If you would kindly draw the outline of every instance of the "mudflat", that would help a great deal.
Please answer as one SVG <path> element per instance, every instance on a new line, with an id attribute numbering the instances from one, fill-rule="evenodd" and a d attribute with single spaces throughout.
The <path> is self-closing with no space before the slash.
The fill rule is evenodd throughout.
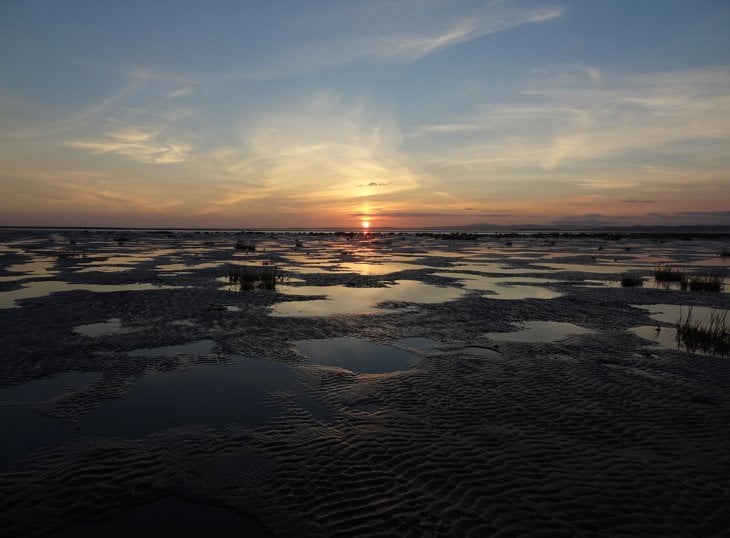
<path id="1" fill-rule="evenodd" d="M 688 345 L 677 334 L 690 309 L 695 320 L 722 318 L 730 308 L 726 281 L 728 238 L 582 234 L 455 237 L 444 234 L 375 234 L 180 232 L 68 230 L 0 230 L 0 425 L 0 534 L 7 536 L 175 535 L 312 536 L 717 535 L 730 532 L 730 359 L 722 347 Z M 719 280 L 719 291 L 700 291 L 656 278 L 657 267 Z"/>

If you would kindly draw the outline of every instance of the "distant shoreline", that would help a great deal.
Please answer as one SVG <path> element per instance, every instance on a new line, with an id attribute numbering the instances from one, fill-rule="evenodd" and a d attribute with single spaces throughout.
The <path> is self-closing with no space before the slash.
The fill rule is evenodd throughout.
<path id="1" fill-rule="evenodd" d="M 459 231 L 479 233 L 510 232 L 668 232 L 696 232 L 700 231 L 717 232 L 730 232 L 730 224 L 693 224 L 672 226 L 668 225 L 605 226 L 517 224 L 511 227 L 499 224 L 467 224 L 466 225 L 440 226 L 404 227 L 387 226 L 370 228 L 369 232 L 428 232 Z M 128 230 L 151 231 L 202 231 L 238 232 L 242 231 L 263 232 L 354 232 L 364 231 L 360 226 L 338 227 L 329 226 L 315 227 L 249 227 L 243 226 L 234 228 L 170 226 L 47 226 L 1 225 L 0 229 L 19 230 Z"/>
<path id="2" fill-rule="evenodd" d="M 730 225 L 647 226 L 598 226 L 594 227 L 582 226 L 552 226 L 524 225 L 508 226 L 477 225 L 410 228 L 400 228 L 394 227 L 372 228 L 366 232 L 360 227 L 270 228 L 242 227 L 238 228 L 226 228 L 204 227 L 197 228 L 181 227 L 139 227 L 95 226 L 24 226 L 10 225 L 0 226 L 0 230 L 36 230 L 103 231 L 134 231 L 150 233 L 197 233 L 215 232 L 222 233 L 289 233 L 293 234 L 310 233 L 366 233 L 371 235 L 384 234 L 404 234 L 427 233 L 453 234 L 502 235 L 510 234 L 523 235 L 527 234 L 536 235 L 564 234 L 568 235 L 583 234 L 697 234 L 730 234 Z"/>

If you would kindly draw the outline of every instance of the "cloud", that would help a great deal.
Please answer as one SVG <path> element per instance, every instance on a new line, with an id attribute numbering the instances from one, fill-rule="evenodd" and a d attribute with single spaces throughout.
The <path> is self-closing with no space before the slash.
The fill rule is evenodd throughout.
<path id="1" fill-rule="evenodd" d="M 355 213 L 350 216 L 355 218 L 362 217 L 376 217 L 399 218 L 430 218 L 437 217 L 460 218 L 488 217 L 491 218 L 506 218 L 514 216 L 512 213 L 472 213 L 468 214 L 448 212 L 432 211 L 374 211 L 370 212 L 365 212 Z"/>
<path id="2" fill-rule="evenodd" d="M 193 149 L 193 145 L 187 142 L 164 136 L 158 131 L 151 131 L 134 128 L 129 128 L 114 132 L 109 132 L 105 136 L 94 139 L 83 139 L 71 141 L 65 144 L 69 147 L 85 149 L 97 154 L 107 154 L 112 153 L 124 156 L 137 161 L 152 164 L 169 164 L 187 161 Z"/>
<path id="3" fill-rule="evenodd" d="M 553 73 L 544 79 L 538 77 L 512 102 L 483 102 L 465 114 L 463 119 L 447 117 L 442 125 L 430 123 L 419 126 L 408 132 L 408 141 L 419 150 L 430 169 L 445 168 L 513 176 L 531 171 L 547 173 L 594 169 L 626 167 L 628 162 L 637 169 L 650 172 L 661 182 L 659 175 L 678 171 L 678 166 L 726 169 L 729 162 L 726 142 L 730 137 L 730 125 L 724 112 L 730 109 L 730 67 L 712 67 L 626 76 L 604 72 L 597 75 L 588 65 L 579 69 L 571 65 L 563 77 Z M 615 188 L 618 184 L 609 180 L 578 180 L 584 188 Z M 468 132 L 469 138 L 456 136 Z"/>
<path id="4" fill-rule="evenodd" d="M 45 106 L 23 104 L 23 108 L 28 109 L 32 107 L 32 112 L 23 114 L 22 121 L 13 122 L 19 125 L 14 128 L 0 128 L 0 137 L 20 139 L 46 138 L 79 130 L 97 122 L 102 118 L 140 90 L 142 82 L 133 80 L 121 88 L 93 104 L 79 110 L 73 111 L 65 115 L 58 115 L 58 112 Z M 13 117 L 19 108 L 18 99 L 8 99 L 0 96 L 0 115 L 6 120 Z"/>
<path id="5" fill-rule="evenodd" d="M 568 88 L 548 88 L 531 92 L 536 99 L 553 104 L 568 104 L 580 111 L 580 116 L 565 117 L 563 122 L 556 122 L 556 134 L 552 136 L 541 164 L 547 170 L 553 169 L 566 162 L 615 156 L 621 154 L 648 151 L 669 154 L 679 151 L 684 154 L 702 153 L 703 148 L 692 144 L 726 140 L 730 134 L 730 124 L 717 114 L 719 110 L 727 110 L 730 105 L 730 71 L 725 67 L 651 74 L 613 79 L 598 87 Z"/>
<path id="6" fill-rule="evenodd" d="M 131 212 L 166 213 L 185 205 L 185 201 L 178 197 L 172 197 L 159 192 L 153 183 L 144 179 L 125 178 L 122 182 L 117 175 L 93 170 L 79 169 L 56 170 L 40 167 L 25 167 L 6 170 L 0 176 L 0 183 L 7 186 L 7 191 L 3 193 L 3 201 L 6 209 L 19 213 L 34 214 L 39 206 L 44 208 L 44 214 L 52 213 L 61 214 L 66 213 L 70 215 L 85 213 L 104 214 L 122 214 Z"/>
<path id="7" fill-rule="evenodd" d="M 107 128 L 103 134 L 91 134 L 65 141 L 63 146 L 87 150 L 95 154 L 114 154 L 123 156 L 135 161 L 150 164 L 169 164 L 186 162 L 194 152 L 197 140 L 184 126 L 184 120 L 193 116 L 194 111 L 188 108 L 166 104 L 164 99 L 157 92 L 154 97 L 150 96 L 145 104 L 134 107 L 118 106 L 108 111 L 85 129 L 86 132 L 97 133 L 102 126 Z"/>
<path id="8" fill-rule="evenodd" d="M 496 0 L 470 9 L 474 2 L 465 2 L 461 6 L 446 2 L 367 2 L 358 7 L 348 4 L 346 12 L 322 18 L 333 19 L 332 26 L 348 29 L 347 35 L 320 40 L 309 44 L 300 44 L 277 58 L 271 58 L 270 67 L 231 74 L 227 78 L 250 79 L 277 77 L 364 61 L 387 63 L 396 62 L 412 62 L 462 43 L 529 24 L 541 23 L 557 19 L 565 12 L 561 7 L 531 8 Z M 323 33 L 329 32 L 332 28 L 324 28 Z"/>
<path id="9" fill-rule="evenodd" d="M 171 98 L 179 98 L 189 96 L 194 94 L 195 90 L 189 87 L 185 87 L 174 91 L 167 94 L 166 97 Z"/>
<path id="10" fill-rule="evenodd" d="M 413 61 L 450 47 L 495 33 L 501 32 L 527 24 L 546 22 L 560 17 L 563 12 L 563 8 L 522 9 L 509 6 L 501 2 L 492 2 L 470 12 L 451 19 L 447 16 L 435 29 L 384 34 L 361 37 L 338 43 L 334 50 L 339 52 L 331 59 L 339 63 L 365 58 L 385 61 Z"/>
<path id="11" fill-rule="evenodd" d="M 531 79 L 527 88 L 523 91 L 528 93 L 533 92 L 540 93 L 549 88 L 555 89 L 570 88 L 599 87 L 599 83 L 604 81 L 603 73 L 595 66 L 583 64 L 551 64 L 533 70 Z"/>
<path id="12" fill-rule="evenodd" d="M 371 187 L 386 186 L 390 185 L 390 183 L 382 182 L 369 182 L 371 183 L 357 185 L 359 186 L 357 187 L 365 187 L 363 186 Z"/>
<path id="13" fill-rule="evenodd" d="M 621 201 L 622 203 L 631 204 L 650 204 L 655 203 L 651 200 L 637 200 L 627 199 Z"/>
<path id="14" fill-rule="evenodd" d="M 218 156 L 237 169 L 238 181 L 229 173 L 230 182 L 225 188 L 226 194 L 209 203 L 208 211 L 217 211 L 240 202 L 265 198 L 281 211 L 341 211 L 376 193 L 385 197 L 409 191 L 419 186 L 419 177 L 410 167 L 400 148 L 402 138 L 399 125 L 394 117 L 378 111 L 365 100 L 346 100 L 336 93 L 318 92 L 287 106 L 259 112 L 258 116 L 242 127 L 241 148 L 218 152 Z M 372 181 L 372 177 L 388 177 L 390 181 Z M 254 177 L 256 185 L 249 185 Z"/>

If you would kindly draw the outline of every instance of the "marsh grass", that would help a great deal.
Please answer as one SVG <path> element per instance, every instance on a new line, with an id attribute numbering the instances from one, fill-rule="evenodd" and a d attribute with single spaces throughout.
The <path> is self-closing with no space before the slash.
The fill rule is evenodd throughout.
<path id="1" fill-rule="evenodd" d="M 459 232 L 454 232 L 447 234 L 442 234 L 438 237 L 445 240 L 462 240 L 475 241 L 479 239 L 479 235 L 475 233 Z"/>
<path id="2" fill-rule="evenodd" d="M 655 280 L 658 282 L 681 282 L 685 279 L 686 273 L 685 269 L 680 268 L 676 268 L 666 265 L 668 266 L 659 266 L 655 268 Z"/>
<path id="3" fill-rule="evenodd" d="M 259 289 L 270 290 L 276 290 L 277 284 L 283 283 L 285 279 L 276 266 L 272 266 L 254 267 L 241 264 L 232 264 L 229 268 L 229 283 L 239 285 L 241 291 L 251 291 Z"/>
<path id="4" fill-rule="evenodd" d="M 692 308 L 690 307 L 685 318 L 680 311 L 680 317 L 677 322 L 676 337 L 678 345 L 683 346 L 690 352 L 700 352 L 723 356 L 730 354 L 730 331 L 727 324 L 727 312 L 721 313 L 714 310 L 707 320 L 695 320 L 692 315 Z"/>
<path id="5" fill-rule="evenodd" d="M 715 271 L 708 274 L 702 275 L 686 275 L 681 284 L 682 290 L 718 292 L 722 291 L 724 286 L 724 271 Z"/>
<path id="6" fill-rule="evenodd" d="M 256 245 L 252 243 L 248 243 L 243 241 L 237 241 L 236 245 L 235 243 L 235 248 L 239 250 L 248 251 L 252 251 L 250 252 L 256 251 Z"/>
<path id="7" fill-rule="evenodd" d="M 622 275 L 621 282 L 621 287 L 643 287 L 643 280 L 641 276 L 635 275 L 629 273 L 625 273 L 627 274 Z"/>
<path id="8" fill-rule="evenodd" d="M 76 251 L 61 251 L 63 252 L 58 252 L 56 256 L 58 261 L 86 260 L 88 256 L 86 252 Z"/>

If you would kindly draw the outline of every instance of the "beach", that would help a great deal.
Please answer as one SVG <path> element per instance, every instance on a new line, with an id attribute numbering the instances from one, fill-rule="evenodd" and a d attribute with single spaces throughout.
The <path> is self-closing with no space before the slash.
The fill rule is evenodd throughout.
<path id="1" fill-rule="evenodd" d="M 730 531 L 730 359 L 724 352 L 690 347 L 677 340 L 678 320 L 692 308 L 695 318 L 729 311 L 727 237 L 599 233 L 472 234 L 444 233 L 342 233 L 121 230 L 46 230 L 0 229 L 0 410 L 5 438 L 0 453 L 0 536 L 180 535 L 259 536 L 718 536 Z M 722 291 L 694 291 L 676 282 L 658 282 L 656 268 L 680 268 L 692 275 L 720 275 Z M 641 279 L 641 285 L 621 286 L 625 274 Z"/>

